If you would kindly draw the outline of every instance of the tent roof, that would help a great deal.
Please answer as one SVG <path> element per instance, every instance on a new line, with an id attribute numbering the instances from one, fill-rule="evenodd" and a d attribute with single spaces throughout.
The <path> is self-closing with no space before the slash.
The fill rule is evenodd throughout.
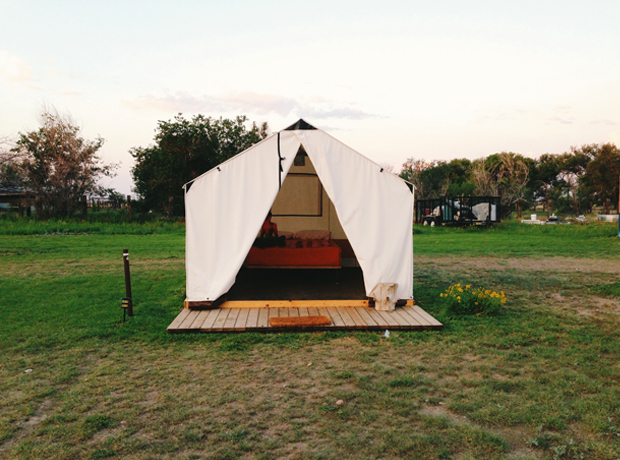
<path id="1" fill-rule="evenodd" d="M 304 120 L 303 119 L 299 119 L 298 121 L 288 127 L 284 129 L 284 131 L 303 130 L 316 130 L 317 128 L 311 125 Z"/>

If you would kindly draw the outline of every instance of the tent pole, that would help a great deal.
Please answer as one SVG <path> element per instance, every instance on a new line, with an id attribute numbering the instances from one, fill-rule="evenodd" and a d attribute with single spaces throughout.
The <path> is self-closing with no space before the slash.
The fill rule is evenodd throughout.
<path id="1" fill-rule="evenodd" d="M 281 155 L 280 146 L 280 133 L 279 131 L 277 137 L 278 143 L 277 143 L 279 162 L 279 189 L 281 189 L 282 183 L 282 170 L 283 172 L 282 163 L 283 159 Z"/>

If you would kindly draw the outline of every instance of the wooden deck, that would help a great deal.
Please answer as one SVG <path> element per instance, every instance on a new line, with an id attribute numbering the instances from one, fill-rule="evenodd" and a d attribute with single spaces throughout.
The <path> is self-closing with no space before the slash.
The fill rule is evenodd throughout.
<path id="1" fill-rule="evenodd" d="M 324 315 L 331 319 L 331 325 L 302 328 L 295 328 L 291 330 L 340 330 L 359 329 L 372 330 L 395 329 L 408 330 L 441 329 L 444 325 L 416 305 L 409 305 L 397 308 L 392 312 L 380 312 L 357 302 L 357 306 L 343 306 L 346 302 L 340 301 L 333 306 L 329 306 L 329 301 L 290 303 L 288 305 L 307 305 L 312 303 L 324 306 L 283 306 L 286 302 L 264 301 L 251 306 L 239 307 L 233 302 L 226 302 L 216 309 L 199 311 L 184 308 L 166 330 L 171 333 L 204 332 L 281 331 L 287 329 L 270 327 L 269 317 L 279 317 Z"/>

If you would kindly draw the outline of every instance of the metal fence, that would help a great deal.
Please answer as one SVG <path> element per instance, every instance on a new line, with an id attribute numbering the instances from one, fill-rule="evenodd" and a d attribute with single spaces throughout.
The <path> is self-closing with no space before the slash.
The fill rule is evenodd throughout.
<path id="1" fill-rule="evenodd" d="M 499 196 L 462 196 L 458 197 L 442 197 L 434 199 L 416 200 L 415 207 L 415 222 L 433 226 L 458 226 L 481 225 L 489 225 L 500 221 L 501 211 L 501 202 Z"/>

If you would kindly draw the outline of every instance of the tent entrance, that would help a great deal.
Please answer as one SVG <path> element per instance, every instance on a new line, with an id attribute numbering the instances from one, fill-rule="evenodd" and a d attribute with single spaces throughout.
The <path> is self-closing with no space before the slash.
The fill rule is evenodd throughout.
<path id="1" fill-rule="evenodd" d="M 336 267 L 324 266 L 320 268 L 304 267 L 303 262 L 297 267 L 279 267 L 249 268 L 246 262 L 237 275 L 235 283 L 224 297 L 229 300 L 368 300 L 365 292 L 362 272 L 340 222 L 333 204 L 323 187 L 313 165 L 301 145 L 294 161 L 271 208 L 272 222 L 277 224 L 279 235 L 284 236 L 290 241 L 296 241 L 300 238 L 307 238 L 303 244 L 309 244 L 307 239 L 330 240 L 340 248 L 340 264 Z"/>
<path id="2" fill-rule="evenodd" d="M 338 270 L 312 269 L 254 269 L 242 268 L 233 287 L 225 296 L 227 300 L 354 300 L 366 300 L 362 273 L 360 268 L 345 268 Z"/>
<path id="3" fill-rule="evenodd" d="M 340 222 L 334 205 L 327 194 L 310 159 L 301 145 L 286 177 L 271 209 L 273 216 L 272 221 L 276 223 L 280 233 L 289 237 L 300 233 L 316 231 L 314 236 L 321 237 L 320 232 L 329 232 L 329 238 L 335 242 L 342 250 L 342 267 L 360 267 L 350 243 Z"/>

